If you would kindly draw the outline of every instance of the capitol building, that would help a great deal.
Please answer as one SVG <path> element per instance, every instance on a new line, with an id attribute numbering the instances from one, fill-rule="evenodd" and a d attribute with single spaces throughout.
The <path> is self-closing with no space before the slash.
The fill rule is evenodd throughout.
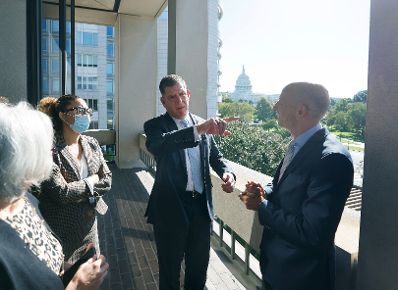
<path id="1" fill-rule="evenodd" d="M 248 75 L 246 74 L 244 65 L 243 64 L 242 71 L 242 72 L 238 77 L 236 81 L 235 87 L 235 91 L 232 93 L 230 98 L 234 101 L 247 101 L 253 103 L 257 103 L 260 98 L 265 96 L 263 95 L 265 94 L 254 94 L 252 91 L 252 87 L 250 79 Z"/>

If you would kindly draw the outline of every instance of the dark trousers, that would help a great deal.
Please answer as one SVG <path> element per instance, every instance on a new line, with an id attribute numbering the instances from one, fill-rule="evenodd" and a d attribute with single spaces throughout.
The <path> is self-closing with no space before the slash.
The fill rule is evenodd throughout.
<path id="1" fill-rule="evenodd" d="M 203 195 L 194 198 L 189 194 L 184 192 L 185 195 L 181 196 L 187 216 L 190 224 L 184 229 L 166 228 L 154 224 L 154 232 L 158 258 L 159 268 L 159 290 L 180 290 L 180 278 L 181 262 L 185 256 L 185 271 L 184 288 L 187 290 L 201 290 L 205 287 L 207 269 L 209 260 L 210 242 L 210 219 L 208 214 L 206 200 Z"/>
<path id="2" fill-rule="evenodd" d="M 264 280 L 263 280 L 262 284 L 263 284 L 262 286 L 262 290 L 272 290 L 272 288 L 269 283 Z"/>

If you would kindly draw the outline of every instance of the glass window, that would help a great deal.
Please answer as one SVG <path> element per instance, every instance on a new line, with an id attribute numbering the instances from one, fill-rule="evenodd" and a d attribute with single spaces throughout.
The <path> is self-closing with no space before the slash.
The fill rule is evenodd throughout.
<path id="1" fill-rule="evenodd" d="M 107 46 L 107 57 L 109 58 L 113 58 L 114 54 L 113 43 L 108 43 Z"/>
<path id="2" fill-rule="evenodd" d="M 98 44 L 98 35 L 97 33 L 89 32 L 83 32 L 82 35 L 82 43 L 83 45 L 92 46 L 97 46 Z"/>
<path id="3" fill-rule="evenodd" d="M 107 37 L 109 38 L 113 38 L 114 34 L 114 30 L 113 26 L 107 26 Z"/>
<path id="4" fill-rule="evenodd" d="M 41 41 L 41 46 L 42 52 L 48 52 L 48 39 L 47 37 L 43 37 Z"/>
<path id="5" fill-rule="evenodd" d="M 59 53 L 59 39 L 57 38 L 52 38 L 52 46 L 51 51 L 54 53 Z"/>
<path id="6" fill-rule="evenodd" d="M 57 58 L 51 58 L 51 73 L 54 74 L 59 74 L 60 72 L 60 60 Z"/>
<path id="7" fill-rule="evenodd" d="M 109 63 L 108 61 L 106 69 L 107 75 L 108 76 L 113 76 L 113 63 Z"/>
<path id="8" fill-rule="evenodd" d="M 93 44 L 94 46 L 98 46 L 98 34 L 96 33 L 92 33 L 93 35 Z"/>
<path id="9" fill-rule="evenodd" d="M 48 95 L 49 93 L 49 82 L 47 77 L 43 77 L 42 80 L 42 90 L 43 94 Z"/>
<path id="10" fill-rule="evenodd" d="M 58 33 L 59 31 L 59 21 L 57 20 L 51 20 L 51 31 L 54 32 Z"/>
<path id="11" fill-rule="evenodd" d="M 113 123 L 113 99 L 116 88 L 114 87 L 116 83 L 115 77 L 116 69 L 114 61 L 117 47 L 114 41 L 116 31 L 113 26 L 107 26 L 78 22 L 76 22 L 76 48 L 75 55 L 76 59 L 75 76 L 76 94 L 81 95 L 92 96 L 94 99 L 86 101 L 92 109 L 97 110 L 98 122 L 104 129 L 108 127 L 112 129 Z M 59 44 L 59 20 L 46 18 L 41 24 L 42 32 L 42 61 L 42 70 L 41 81 L 44 95 L 52 95 L 57 96 L 60 94 L 62 86 L 61 75 L 62 71 Z M 70 34 L 71 26 L 69 21 L 67 24 L 67 62 L 66 89 L 71 90 L 70 79 L 71 75 L 70 52 L 71 47 L 70 38 Z M 109 107 L 105 106 L 109 99 Z M 106 58 L 109 53 L 110 58 Z"/>
<path id="12" fill-rule="evenodd" d="M 60 91 L 60 79 L 58 78 L 52 78 L 52 93 L 59 93 Z"/>
<path id="13" fill-rule="evenodd" d="M 113 99 L 107 99 L 107 127 L 108 129 L 112 129 L 113 127 L 113 114 L 114 110 L 113 103 Z"/>
<path id="14" fill-rule="evenodd" d="M 97 55 L 93 55 L 92 57 L 92 61 L 91 66 L 95 67 L 99 66 L 98 65 Z"/>
<path id="15" fill-rule="evenodd" d="M 44 74 L 48 74 L 48 59 L 43 59 L 41 60 L 42 72 Z"/>
<path id="16" fill-rule="evenodd" d="M 76 34 L 76 39 L 75 37 L 76 44 L 80 44 L 79 45 L 83 44 L 82 39 L 83 39 L 82 34 L 83 34 L 82 31 L 77 31 Z"/>
<path id="17" fill-rule="evenodd" d="M 112 96 L 113 94 L 113 80 L 107 80 L 107 96 Z"/>
<path id="18" fill-rule="evenodd" d="M 98 129 L 98 121 L 91 121 L 89 129 Z"/>
<path id="19" fill-rule="evenodd" d="M 83 66 L 87 66 L 89 62 L 90 55 L 84 54 L 83 57 Z"/>
<path id="20" fill-rule="evenodd" d="M 67 55 L 70 55 L 71 49 L 71 40 L 72 39 L 68 38 L 66 40 L 66 49 Z"/>
<path id="21" fill-rule="evenodd" d="M 78 90 L 82 90 L 82 78 L 83 77 L 79 76 L 77 78 L 77 88 Z"/>
<path id="22" fill-rule="evenodd" d="M 42 22 L 42 30 L 43 32 L 47 32 L 48 30 L 48 24 L 46 19 L 43 19 Z"/>
<path id="23" fill-rule="evenodd" d="M 76 63 L 78 66 L 82 66 L 83 65 L 82 58 L 82 54 L 77 54 L 75 55 L 76 59 Z"/>

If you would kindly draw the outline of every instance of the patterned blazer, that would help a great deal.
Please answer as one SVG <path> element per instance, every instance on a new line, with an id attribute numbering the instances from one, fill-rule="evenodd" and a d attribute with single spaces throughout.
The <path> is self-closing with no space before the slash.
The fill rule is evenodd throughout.
<path id="1" fill-rule="evenodd" d="M 99 248 L 96 216 L 94 206 L 89 203 L 89 197 L 95 195 L 103 196 L 111 187 L 111 173 L 102 154 L 101 149 L 97 140 L 89 136 L 81 135 L 80 142 L 82 146 L 84 155 L 86 157 L 88 168 L 88 176 L 98 173 L 100 180 L 91 190 L 87 182 L 80 175 L 78 161 L 72 156 L 67 148 L 64 138 L 58 135 L 55 139 L 55 144 L 53 152 L 53 169 L 50 178 L 41 184 L 41 192 L 39 196 L 40 203 L 39 207 L 44 218 L 61 241 L 65 255 L 65 259 L 72 263 L 79 259 L 87 243 L 93 242 L 98 252 Z"/>

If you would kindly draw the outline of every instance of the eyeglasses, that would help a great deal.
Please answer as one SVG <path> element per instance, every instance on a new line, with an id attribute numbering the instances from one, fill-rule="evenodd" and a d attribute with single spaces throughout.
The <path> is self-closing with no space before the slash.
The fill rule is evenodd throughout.
<path id="1" fill-rule="evenodd" d="M 93 114 L 93 112 L 91 108 L 86 108 L 78 106 L 66 110 L 65 113 L 73 111 L 75 115 L 83 115 L 88 114 L 86 115 L 92 116 Z"/>

